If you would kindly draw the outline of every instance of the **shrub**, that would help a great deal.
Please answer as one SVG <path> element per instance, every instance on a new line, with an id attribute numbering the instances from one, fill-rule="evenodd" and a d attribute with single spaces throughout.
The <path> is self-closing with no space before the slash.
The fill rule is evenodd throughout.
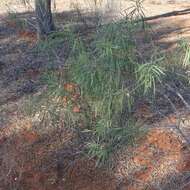
<path id="1" fill-rule="evenodd" d="M 147 93 L 154 95 L 157 82 L 161 82 L 164 75 L 164 70 L 160 64 L 163 58 L 152 57 L 149 62 L 143 63 L 138 62 L 137 55 L 137 50 L 134 38 L 134 31 L 138 29 L 139 24 L 129 21 L 123 21 L 116 23 L 112 23 L 99 28 L 90 44 L 84 44 L 83 40 L 72 36 L 72 42 L 73 46 L 70 50 L 70 55 L 67 60 L 64 71 L 59 73 L 49 73 L 44 76 L 43 79 L 47 85 L 47 91 L 41 96 L 43 101 L 39 104 L 40 110 L 39 114 L 42 122 L 50 126 L 60 126 L 61 123 L 67 126 L 79 129 L 89 135 L 91 140 L 86 143 L 89 155 L 97 158 L 97 163 L 105 163 L 112 152 L 124 144 L 131 144 L 138 136 L 140 128 L 135 126 L 138 125 L 134 122 L 130 113 L 133 106 L 142 96 L 142 91 L 145 97 Z M 56 36 L 59 40 L 60 34 L 52 34 Z"/>

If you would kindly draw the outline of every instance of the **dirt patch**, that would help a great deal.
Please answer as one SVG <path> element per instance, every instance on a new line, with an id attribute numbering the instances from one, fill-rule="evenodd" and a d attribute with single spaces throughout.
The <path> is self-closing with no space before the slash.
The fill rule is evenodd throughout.
<path id="1" fill-rule="evenodd" d="M 109 190 L 116 190 L 117 185 L 116 180 L 113 175 L 107 172 L 100 168 L 99 169 L 95 167 L 95 163 L 94 161 L 82 160 L 77 160 L 69 170 L 67 175 L 65 179 L 65 185 L 66 189 L 71 190 L 100 190 L 104 189 Z"/>
<path id="2" fill-rule="evenodd" d="M 4 128 L 0 130 L 1 134 L 0 139 L 0 169 L 2 178 L 0 178 L 0 188 L 10 190 L 14 189 L 43 190 L 57 189 L 70 190 L 141 190 L 145 189 L 154 190 L 160 189 L 164 190 L 173 189 L 171 190 L 188 189 L 190 166 L 190 154 L 187 146 L 171 131 L 164 128 L 151 129 L 145 137 L 134 147 L 124 148 L 117 153 L 113 160 L 115 168 L 111 171 L 105 168 L 98 168 L 92 159 L 88 159 L 81 154 L 83 147 L 77 133 L 67 129 L 62 128 L 58 129 L 36 129 L 32 122 L 27 120 L 18 121 L 19 101 L 20 97 L 24 97 L 28 94 L 33 94 L 39 87 L 38 81 L 43 69 L 49 66 L 44 64 L 49 61 L 47 57 L 26 50 L 31 50 L 36 41 L 36 37 L 32 30 L 20 31 L 15 28 L 15 23 L 9 23 L 5 26 L 0 24 L 1 43 L 0 48 L 0 72 L 3 74 L 0 78 L 0 88 L 1 92 L 0 97 L 0 127 Z M 180 16 L 154 20 L 150 22 L 154 31 L 152 37 L 163 50 L 173 48 L 180 37 L 189 37 L 189 30 L 190 25 L 188 15 L 180 15 Z M 166 6 L 163 4 L 145 4 L 149 16 L 175 10 L 187 8 L 190 4 L 169 4 Z M 137 113 L 137 118 L 149 119 L 153 116 L 152 112 L 145 104 L 139 110 L 140 117 Z M 168 118 L 171 125 L 176 124 L 176 118 L 172 116 Z M 74 107 L 73 111 L 77 113 L 81 111 L 79 107 Z M 61 0 L 58 8 L 63 12 Z M 47 130 L 46 134 L 38 132 Z M 150 48 L 149 43 L 146 47 Z M 58 68 L 59 65 L 53 65 Z M 14 118 L 18 118 L 14 122 Z M 9 123 L 13 120 L 12 124 Z"/>
<path id="3" fill-rule="evenodd" d="M 127 154 L 127 157 L 124 153 L 120 152 L 120 158 L 119 162 L 117 166 L 117 171 L 124 184 L 122 185 L 123 189 L 128 189 L 128 186 L 126 186 L 126 181 L 130 184 L 130 188 L 139 190 L 144 189 L 180 189 L 185 183 L 185 179 L 189 176 L 188 172 L 190 171 L 189 164 L 189 159 L 190 153 L 188 149 L 171 131 L 164 130 L 158 129 L 151 129 L 146 137 L 141 141 L 139 146 L 129 151 L 131 155 Z M 124 158 L 121 157 L 123 153 Z"/>
<path id="4" fill-rule="evenodd" d="M 50 138 L 32 130 L 32 124 L 30 120 L 26 120 L 15 126 L 14 124 L 8 128 L 4 129 L 4 133 L 1 133 L 0 148 L 1 146 L 1 168 L 3 179 L 0 184 L 2 188 L 10 189 L 17 186 L 21 189 L 36 190 L 34 189 L 45 190 L 55 189 L 76 190 L 100 190 L 104 189 L 109 190 L 142 190 L 146 189 L 153 190 L 161 189 L 166 190 L 171 189 L 178 190 L 182 187 L 187 189 L 190 173 L 190 153 L 187 147 L 172 131 L 158 128 L 150 130 L 145 137 L 140 140 L 135 147 L 125 148 L 119 150 L 112 160 L 116 169 L 111 170 L 107 168 L 100 167 L 96 167 L 96 162 L 92 159 L 88 159 L 80 155 L 81 143 L 72 144 L 78 137 L 70 131 L 62 129 L 62 133 L 53 130 Z"/>

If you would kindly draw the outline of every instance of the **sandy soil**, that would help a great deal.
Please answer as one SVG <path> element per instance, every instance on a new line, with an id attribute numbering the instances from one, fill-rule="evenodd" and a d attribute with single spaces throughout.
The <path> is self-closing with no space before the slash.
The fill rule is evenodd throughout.
<path id="1" fill-rule="evenodd" d="M 0 189 L 5 190 L 20 189 L 20 187 L 24 190 L 100 190 L 142 190 L 146 189 L 153 190 L 189 190 L 190 153 L 184 137 L 179 134 L 175 127 L 179 123 L 179 119 L 176 114 L 169 115 L 160 121 L 154 121 L 152 128 L 144 138 L 139 140 L 136 146 L 129 149 L 125 147 L 117 152 L 113 158 L 114 166 L 111 171 L 104 168 L 99 169 L 95 165 L 94 160 L 90 160 L 82 159 L 76 152 L 81 152 L 77 145 L 80 139 L 74 132 L 69 130 L 63 131 L 59 131 L 53 130 L 43 135 L 34 130 L 31 119 L 21 117 L 19 110 L 23 100 L 27 94 L 34 93 L 39 90 L 39 86 L 38 82 L 41 70 L 43 70 L 47 57 L 36 55 L 30 51 L 36 41 L 34 33 L 20 31 L 15 27 L 14 23 L 0 23 L 0 110 Z M 149 21 L 153 29 L 152 38 L 163 50 L 170 49 L 176 46 L 176 42 L 182 37 L 190 37 L 189 29 L 190 27 L 189 14 L 182 15 L 156 19 Z M 189 8 L 189 3 L 169 3 L 165 4 L 155 1 L 151 3 L 146 1 L 144 5 L 146 9 L 146 15 L 151 16 L 177 10 L 181 10 Z M 180 127 L 188 135 L 190 130 L 190 119 L 189 113 L 181 112 L 185 119 Z M 143 117 L 152 118 L 151 108 L 146 105 L 142 105 L 138 110 L 139 117 Z M 57 0 L 57 10 L 60 12 L 70 10 L 70 1 L 66 0 Z M 16 11 L 24 12 L 26 9 L 18 4 L 10 3 Z M 150 48 L 149 43 L 144 42 L 142 47 L 146 52 Z M 124 10 L 128 5 L 121 1 L 120 8 Z M 0 9 L 1 14 L 7 13 L 3 5 Z"/>
<path id="2" fill-rule="evenodd" d="M 144 8 L 145 14 L 146 16 L 150 16 L 164 13 L 177 10 L 181 10 L 185 9 L 190 8 L 190 2 L 188 2 L 188 0 L 181 1 L 177 0 L 144 0 L 143 6 Z M 68 11 L 72 9 L 77 6 L 78 7 L 82 9 L 95 9 L 94 0 L 55 0 L 56 2 L 56 11 L 60 12 L 64 11 Z M 18 12 L 22 12 L 28 9 L 30 10 L 31 7 L 34 7 L 32 2 L 31 0 L 30 6 L 27 6 L 27 8 L 20 3 L 20 0 L 13 0 L 15 1 L 9 0 L 1 0 L 0 5 L 0 13 L 3 14 L 7 13 L 7 10 L 10 10 Z M 106 12 L 106 11 L 109 10 L 112 4 L 113 8 L 110 9 L 115 11 L 119 14 L 121 11 L 121 13 L 134 4 L 129 1 L 131 0 L 113 0 L 113 4 L 109 3 L 108 4 L 107 6 L 107 0 L 103 0 L 103 1 L 102 5 L 98 5 L 97 7 Z"/>
<path id="3" fill-rule="evenodd" d="M 149 22 L 153 26 L 152 28 L 154 32 L 153 38 L 160 43 L 162 47 L 170 49 L 176 46 L 176 42 L 181 38 L 185 37 L 189 37 L 190 33 L 189 32 L 190 24 L 188 10 L 184 13 L 180 13 L 182 14 L 177 16 L 174 15 L 169 17 L 156 19 Z M 185 10 L 190 8 L 190 2 L 187 0 L 180 1 L 178 0 L 145 0 L 143 4 L 143 8 L 144 14 L 148 17 L 152 16 L 159 15 L 175 11 L 180 11 Z M 110 9 L 103 0 L 102 6 L 99 6 L 99 10 L 104 13 L 101 13 L 104 15 L 105 21 L 109 21 L 116 18 L 120 18 L 124 16 L 129 7 L 135 5 L 129 2 L 131 1 L 121 0 L 113 1 L 113 7 L 115 8 Z M 94 10 L 94 1 L 90 0 L 56 0 L 56 6 L 57 7 L 53 6 L 56 11 L 60 13 L 63 12 L 67 12 L 77 8 L 90 11 Z M 6 11 L 21 12 L 32 11 L 34 10 L 30 7 L 34 7 L 32 3 L 27 7 L 23 6 L 20 2 L 20 0 L 16 0 L 12 1 L 3 0 L 0 4 L 0 13 L 1 17 L 8 12 Z"/>

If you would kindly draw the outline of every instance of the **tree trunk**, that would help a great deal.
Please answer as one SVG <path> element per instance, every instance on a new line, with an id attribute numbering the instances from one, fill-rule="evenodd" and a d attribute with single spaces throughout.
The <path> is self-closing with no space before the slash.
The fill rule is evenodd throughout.
<path id="1" fill-rule="evenodd" d="M 35 8 L 37 20 L 38 26 L 38 38 L 41 39 L 42 39 L 54 30 L 55 28 L 52 16 L 51 7 L 51 0 L 35 0 Z"/>

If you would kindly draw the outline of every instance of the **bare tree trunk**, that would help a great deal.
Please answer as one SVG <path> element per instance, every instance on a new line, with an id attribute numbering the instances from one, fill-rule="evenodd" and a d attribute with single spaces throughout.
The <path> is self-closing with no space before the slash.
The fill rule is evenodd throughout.
<path id="1" fill-rule="evenodd" d="M 35 0 L 35 8 L 37 20 L 38 26 L 38 38 L 41 39 L 42 39 L 54 30 L 55 28 L 52 16 L 51 7 L 51 0 Z"/>

